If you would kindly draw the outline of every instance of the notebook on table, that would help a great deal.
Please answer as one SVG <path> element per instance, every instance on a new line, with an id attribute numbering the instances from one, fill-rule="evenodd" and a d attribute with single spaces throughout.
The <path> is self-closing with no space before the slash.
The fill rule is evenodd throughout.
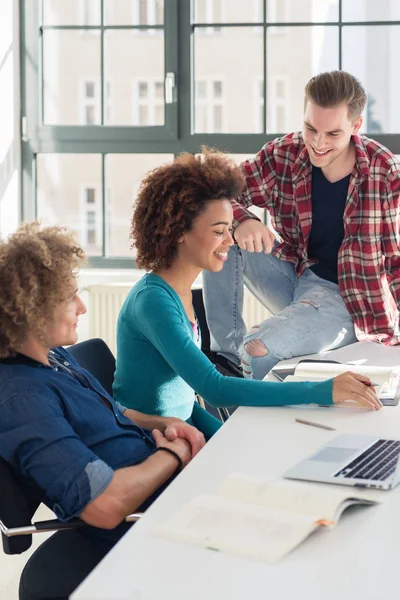
<path id="1" fill-rule="evenodd" d="M 372 382 L 379 384 L 376 388 L 377 394 L 383 404 L 387 406 L 396 406 L 400 398 L 400 368 L 372 366 L 373 365 L 357 365 L 327 360 L 303 359 L 296 366 L 291 368 L 279 367 L 272 368 L 272 373 L 280 380 L 285 382 L 302 381 L 319 381 L 331 378 L 348 371 L 368 376 Z"/>
<path id="2" fill-rule="evenodd" d="M 350 505 L 361 504 L 370 505 L 382 500 L 371 492 L 350 490 L 338 487 L 267 478 L 263 476 L 243 474 L 232 474 L 224 479 L 214 495 L 200 495 L 183 506 L 164 522 L 155 527 L 155 533 L 169 539 L 199 545 L 212 551 L 219 551 L 271 563 L 276 562 L 292 550 L 317 528 L 322 527 L 330 528 L 334 527 L 343 511 Z M 325 551 L 323 542 L 320 551 Z"/>

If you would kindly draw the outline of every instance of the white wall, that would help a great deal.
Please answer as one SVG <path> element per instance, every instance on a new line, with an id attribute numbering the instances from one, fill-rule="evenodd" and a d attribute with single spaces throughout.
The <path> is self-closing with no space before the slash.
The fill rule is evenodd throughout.
<path id="1" fill-rule="evenodd" d="M 1 0 L 0 5 L 0 234 L 2 238 L 17 228 L 19 215 L 20 171 L 19 116 L 20 112 L 19 99 L 19 25 L 18 2 L 11 0 Z"/>

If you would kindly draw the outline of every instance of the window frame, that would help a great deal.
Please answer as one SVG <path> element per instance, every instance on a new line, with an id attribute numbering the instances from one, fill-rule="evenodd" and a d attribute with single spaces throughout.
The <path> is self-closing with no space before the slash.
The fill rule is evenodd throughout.
<path id="1" fill-rule="evenodd" d="M 220 27 L 253 26 L 263 37 L 264 51 L 267 43 L 267 32 L 269 28 L 328 25 L 339 27 L 339 69 L 342 65 L 342 29 L 349 26 L 400 25 L 400 22 L 367 21 L 351 22 L 342 20 L 342 0 L 339 0 L 339 21 L 326 22 L 276 23 L 266 23 L 267 0 L 263 0 L 262 22 L 220 23 L 191 23 L 192 2 L 188 0 L 165 0 L 169 7 L 164 12 L 165 73 L 174 72 L 177 86 L 174 92 L 174 103 L 165 105 L 165 126 L 138 127 L 134 126 L 61 126 L 43 125 L 41 118 L 43 108 L 41 98 L 42 94 L 31 92 L 40 90 L 42 73 L 35 67 L 42 64 L 42 47 L 39 41 L 39 0 L 19 0 L 21 19 L 21 115 L 25 120 L 26 126 L 21 144 L 22 165 L 21 176 L 21 220 L 28 221 L 36 219 L 37 201 L 36 179 L 37 175 L 37 155 L 43 153 L 85 153 L 102 155 L 102 195 L 103 257 L 90 257 L 90 263 L 95 267 L 131 267 L 135 264 L 131 257 L 106 257 L 107 244 L 105 211 L 107 187 L 105 161 L 108 154 L 128 153 L 149 154 L 172 154 L 176 156 L 183 151 L 198 153 L 202 144 L 218 147 L 235 154 L 256 154 L 265 143 L 287 132 L 276 132 L 266 133 L 266 109 L 262 125 L 264 133 L 194 133 L 194 96 L 192 88 L 195 76 L 194 71 L 193 47 L 195 31 L 203 28 L 206 35 L 207 28 L 215 30 L 214 35 L 221 35 Z M 374 139 L 388 147 L 395 154 L 400 154 L 400 132 L 391 134 L 371 134 Z M 134 31 L 149 27 L 132 25 L 111 26 L 105 25 L 100 28 L 102 38 L 106 29 L 115 30 L 130 29 Z M 263 77 L 264 85 L 264 107 L 267 99 L 268 85 L 267 60 L 265 57 Z M 222 2 L 222 18 L 225 17 L 226 4 Z M 103 111 L 105 90 L 101 90 Z M 225 98 L 228 103 L 227 89 L 225 84 Z M 103 18 L 105 7 L 101 0 Z M 112 76 L 105 79 L 112 81 Z M 76 29 L 85 28 L 78 25 Z"/>

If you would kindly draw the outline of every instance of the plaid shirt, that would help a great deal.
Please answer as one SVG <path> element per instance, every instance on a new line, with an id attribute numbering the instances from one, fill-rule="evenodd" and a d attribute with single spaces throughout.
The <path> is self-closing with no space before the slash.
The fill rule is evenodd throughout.
<path id="1" fill-rule="evenodd" d="M 399 316 L 400 296 L 400 163 L 392 153 L 380 144 L 364 136 L 353 136 L 356 153 L 356 162 L 350 178 L 344 214 L 344 237 L 338 255 L 338 281 L 341 294 L 354 323 L 358 340 L 369 340 L 391 345 L 400 344 Z M 235 226 L 249 218 L 256 218 L 246 207 L 255 206 L 267 209 L 271 216 L 273 226 L 282 239 L 273 252 L 276 257 L 293 263 L 297 275 L 301 276 L 305 269 L 316 263 L 308 257 L 307 250 L 312 221 L 312 183 L 311 178 L 312 166 L 301 133 L 293 133 L 266 144 L 255 157 L 243 163 L 246 184 L 242 194 L 233 204 Z"/>

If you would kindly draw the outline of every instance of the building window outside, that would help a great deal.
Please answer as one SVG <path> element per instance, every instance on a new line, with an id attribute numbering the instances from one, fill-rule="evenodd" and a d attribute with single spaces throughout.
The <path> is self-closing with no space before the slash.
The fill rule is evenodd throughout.
<path id="1" fill-rule="evenodd" d="M 147 25 L 151 26 L 158 25 L 163 25 L 164 21 L 164 0 L 132 0 L 132 25 Z M 152 29 L 146 29 L 144 30 L 134 30 L 135 35 L 136 34 L 154 35 L 162 32 L 162 30 Z"/>
<path id="2" fill-rule="evenodd" d="M 289 80 L 284 76 L 272 76 L 268 78 L 267 95 L 267 131 L 273 133 L 287 133 L 288 125 L 289 97 Z"/>
<path id="3" fill-rule="evenodd" d="M 90 253 L 101 248 L 101 193 L 97 186 L 89 185 L 91 186 L 84 186 L 81 191 L 81 213 L 80 242 L 84 249 Z"/>
<path id="4" fill-rule="evenodd" d="M 195 5 L 195 12 L 194 19 L 196 23 L 216 23 L 224 21 L 224 5 L 223 7 L 224 0 L 196 0 Z M 202 33 L 210 35 L 217 33 L 221 33 L 221 28 L 218 27 L 197 28 L 197 34 Z"/>
<path id="5" fill-rule="evenodd" d="M 222 79 L 199 79 L 195 81 L 195 133 L 223 133 L 225 128 L 225 116 L 224 83 Z"/>
<path id="6" fill-rule="evenodd" d="M 268 0 L 267 7 L 267 22 L 272 23 L 288 22 L 288 4 L 287 0 Z M 282 35 L 286 34 L 287 30 L 284 26 L 272 26 L 268 28 L 268 34 L 278 35 Z"/>
<path id="7" fill-rule="evenodd" d="M 137 126 L 159 126 L 164 125 L 164 82 L 158 79 L 137 80 L 133 82 L 132 92 L 133 124 Z"/>
<path id="8" fill-rule="evenodd" d="M 95 79 L 91 80 L 82 81 L 81 88 L 80 111 L 80 125 L 96 125 L 100 124 L 101 97 L 100 96 L 100 81 Z M 106 114 L 105 115 L 106 122 L 111 121 L 111 84 L 107 80 L 104 97 Z"/>

